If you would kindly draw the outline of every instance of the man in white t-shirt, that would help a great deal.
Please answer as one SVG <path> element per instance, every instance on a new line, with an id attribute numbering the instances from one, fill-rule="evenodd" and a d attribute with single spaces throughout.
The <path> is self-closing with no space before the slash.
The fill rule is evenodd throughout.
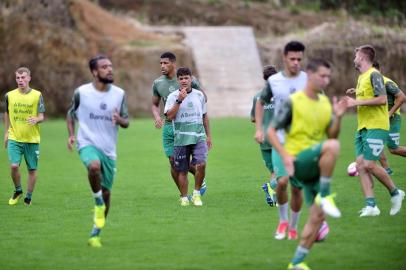
<path id="1" fill-rule="evenodd" d="M 174 168 L 179 174 L 178 182 L 181 195 L 181 205 L 185 206 L 189 205 L 188 190 L 188 181 L 187 174 L 189 170 L 189 166 L 196 166 L 195 183 L 192 199 L 194 206 L 202 206 L 200 190 L 205 175 L 205 171 L 208 148 L 211 148 L 211 139 L 209 126 L 209 122 L 207 117 L 206 100 L 202 92 L 192 88 L 191 84 L 192 80 L 192 74 L 190 68 L 182 67 L 177 70 L 177 77 L 180 88 L 169 95 L 165 107 L 164 112 L 168 120 L 172 121 L 174 133 Z"/>
<path id="2" fill-rule="evenodd" d="M 88 170 L 88 177 L 89 181 L 95 201 L 94 214 L 94 224 L 88 244 L 93 247 L 101 247 L 100 232 L 105 224 L 105 219 L 108 213 L 110 206 L 110 193 L 112 188 L 116 167 L 116 153 L 117 135 L 119 127 L 125 128 L 129 127 L 128 112 L 124 90 L 113 84 L 114 79 L 112 62 L 105 56 L 99 55 L 89 61 L 89 68 L 94 78 L 93 82 L 81 86 L 76 89 L 73 96 L 72 103 L 67 115 L 67 123 L 69 136 L 68 141 L 68 147 L 71 151 L 76 140 L 80 158 Z M 79 124 L 79 130 L 75 138 L 75 119 Z"/>
<path id="3" fill-rule="evenodd" d="M 264 131 L 261 124 L 264 112 L 263 107 L 263 103 L 272 101 L 274 105 L 274 118 L 278 114 L 284 102 L 291 94 L 304 89 L 307 81 L 307 76 L 305 72 L 301 71 L 301 62 L 305 51 L 305 47 L 301 42 L 295 41 L 291 41 L 285 45 L 283 59 L 284 69 L 276 74 L 268 78 L 268 80 L 256 105 L 256 127 L 255 140 L 259 143 L 264 142 Z M 279 224 L 274 237 L 279 240 L 286 238 L 286 232 L 289 228 L 288 235 L 288 240 L 294 240 L 298 238 L 297 226 L 303 199 L 300 189 L 291 185 L 291 218 L 289 224 L 288 211 L 288 195 L 287 190 L 289 178 L 288 174 L 284 166 L 281 158 L 277 151 L 272 151 L 272 160 L 277 181 L 276 192 L 280 218 Z M 283 130 L 277 130 L 278 140 L 283 144 L 285 135 Z"/>

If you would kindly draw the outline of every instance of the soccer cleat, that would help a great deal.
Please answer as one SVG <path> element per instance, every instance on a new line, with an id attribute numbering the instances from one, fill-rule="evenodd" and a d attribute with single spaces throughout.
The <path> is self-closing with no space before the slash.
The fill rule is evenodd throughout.
<path id="1" fill-rule="evenodd" d="M 19 200 L 23 193 L 22 191 L 20 192 L 15 191 L 13 194 L 13 195 L 9 200 L 8 204 L 10 205 L 14 205 L 18 203 Z"/>
<path id="2" fill-rule="evenodd" d="M 270 207 L 276 206 L 276 194 L 274 190 L 271 187 L 269 182 L 262 184 L 262 188 L 265 193 L 266 198 L 266 202 Z"/>
<path id="3" fill-rule="evenodd" d="M 287 221 L 283 221 L 285 222 L 280 222 L 275 233 L 275 239 L 280 240 L 284 239 L 286 236 L 286 231 L 289 225 Z"/>
<path id="4" fill-rule="evenodd" d="M 99 248 L 102 247 L 101 240 L 102 239 L 98 236 L 94 236 L 94 237 L 89 238 L 88 243 L 88 245 L 95 248 Z"/>
<path id="5" fill-rule="evenodd" d="M 325 221 L 324 220 L 317 234 L 315 242 L 321 242 L 325 240 L 329 232 L 329 227 L 327 222 Z"/>
<path id="6" fill-rule="evenodd" d="M 288 240 L 297 240 L 298 236 L 298 234 L 296 229 L 289 229 L 288 234 Z"/>
<path id="7" fill-rule="evenodd" d="M 201 195 L 199 194 L 193 194 L 192 199 L 193 204 L 196 206 L 202 206 L 203 204 L 201 199 Z"/>
<path id="8" fill-rule="evenodd" d="M 96 227 L 100 229 L 104 227 L 105 223 L 105 215 L 106 205 L 104 204 L 102 205 L 96 205 L 94 209 L 94 223 Z"/>
<path id="9" fill-rule="evenodd" d="M 200 189 L 200 194 L 202 197 L 205 193 L 207 189 L 207 185 L 205 180 L 204 179 Z"/>
<path id="10" fill-rule="evenodd" d="M 374 207 L 370 206 L 367 206 L 363 208 L 363 209 L 358 212 L 360 212 L 360 216 L 359 217 L 376 216 L 380 215 L 380 211 L 379 208 L 375 205 Z"/>
<path id="11" fill-rule="evenodd" d="M 334 201 L 335 194 L 328 195 L 324 197 L 321 197 L 318 193 L 315 199 L 316 204 L 320 206 L 325 214 L 326 214 L 332 217 L 337 218 L 341 217 L 341 213 L 337 207 Z"/>
<path id="12" fill-rule="evenodd" d="M 26 197 L 25 196 L 24 201 L 25 205 L 29 206 L 30 204 L 31 206 L 31 199 Z"/>
<path id="13" fill-rule="evenodd" d="M 391 198 L 391 201 L 392 205 L 390 211 L 390 215 L 395 215 L 400 211 L 402 204 L 402 202 L 405 196 L 405 192 L 401 190 L 398 190 L 399 193 Z"/>
<path id="14" fill-rule="evenodd" d="M 187 197 L 182 197 L 181 196 L 180 201 L 181 206 L 189 206 L 190 202 L 189 203 L 189 198 Z"/>
<path id="15" fill-rule="evenodd" d="M 291 262 L 288 266 L 288 270 L 311 270 L 307 265 L 305 262 L 301 262 L 301 263 L 293 265 Z"/>

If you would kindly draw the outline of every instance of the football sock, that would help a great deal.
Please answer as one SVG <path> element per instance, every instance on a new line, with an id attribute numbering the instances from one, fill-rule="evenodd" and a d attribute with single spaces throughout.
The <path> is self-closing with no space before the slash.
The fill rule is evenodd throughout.
<path id="1" fill-rule="evenodd" d="M 193 192 L 193 195 L 200 195 L 200 190 L 196 190 L 196 188 Z"/>
<path id="2" fill-rule="evenodd" d="M 104 201 L 102 196 L 102 192 L 101 190 L 95 193 L 93 193 L 93 197 L 95 198 L 95 202 L 97 206 L 103 205 L 104 203 Z"/>
<path id="3" fill-rule="evenodd" d="M 374 197 L 369 197 L 371 198 L 366 198 L 366 206 L 376 207 L 374 206 L 376 206 L 376 202 Z"/>
<path id="4" fill-rule="evenodd" d="M 395 187 L 390 193 L 390 194 L 392 197 L 398 195 L 399 193 L 398 189 Z"/>
<path id="5" fill-rule="evenodd" d="M 279 210 L 280 222 L 287 221 L 288 221 L 288 204 L 287 202 L 284 204 L 279 205 Z"/>
<path id="6" fill-rule="evenodd" d="M 292 260 L 292 264 L 294 264 L 295 265 L 303 262 L 306 256 L 309 252 L 309 249 L 305 248 L 301 246 L 298 246 L 296 250 L 295 254 Z"/>
<path id="7" fill-rule="evenodd" d="M 15 192 L 20 193 L 22 192 L 22 188 L 21 185 L 17 185 L 19 186 L 15 186 Z"/>
<path id="8" fill-rule="evenodd" d="M 293 229 L 297 230 L 297 226 L 300 215 L 300 211 L 298 212 L 294 212 L 292 209 L 291 214 L 291 219 L 289 227 L 292 229 Z"/>
<path id="9" fill-rule="evenodd" d="M 32 192 L 27 192 L 26 194 L 26 198 L 31 199 L 32 197 Z"/>
<path id="10" fill-rule="evenodd" d="M 330 195 L 330 187 L 331 177 L 321 176 L 320 179 L 320 193 L 321 197 L 325 197 L 329 195 Z"/>
<path id="11" fill-rule="evenodd" d="M 277 185 L 277 181 L 276 178 L 272 178 L 270 181 L 270 185 L 273 190 L 276 190 Z"/>
<path id="12" fill-rule="evenodd" d="M 96 227 L 96 225 L 93 225 L 92 232 L 91 230 L 91 235 L 89 236 L 94 237 L 99 236 L 99 235 L 101 231 L 101 229 Z"/>

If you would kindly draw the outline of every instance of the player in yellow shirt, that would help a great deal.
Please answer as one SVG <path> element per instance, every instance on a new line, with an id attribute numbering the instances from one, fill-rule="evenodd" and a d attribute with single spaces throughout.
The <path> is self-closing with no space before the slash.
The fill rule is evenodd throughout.
<path id="1" fill-rule="evenodd" d="M 317 237 L 318 232 L 324 220 L 324 214 L 337 218 L 341 217 L 341 213 L 334 203 L 333 196 L 330 192 L 330 184 L 333 172 L 339 153 L 339 143 L 337 139 L 339 133 L 341 118 L 346 109 L 345 100 L 338 102 L 334 99 L 333 108 L 327 97 L 322 92 L 329 83 L 331 74 L 330 63 L 320 59 L 309 60 L 306 70 L 308 79 L 304 90 L 293 94 L 286 100 L 277 116 L 273 118 L 268 133 L 270 141 L 276 151 L 281 155 L 285 167 L 290 177 L 290 183 L 294 186 L 303 188 L 306 203 L 309 208 L 309 217 L 302 232 L 300 242 L 288 269 L 303 270 L 309 269 L 304 260 Z M 285 129 L 286 139 L 284 146 L 279 141 L 275 130 Z M 329 139 L 325 139 L 326 134 Z"/>
<path id="2" fill-rule="evenodd" d="M 377 69 L 372 66 L 375 56 L 375 49 L 370 45 L 364 45 L 356 48 L 354 62 L 356 69 L 360 72 L 355 93 L 356 99 L 346 97 L 346 101 L 349 107 L 357 107 L 358 126 L 355 138 L 356 158 L 357 168 L 359 175 L 362 189 L 365 197 L 366 205 L 360 212 L 360 217 L 373 216 L 379 215 L 380 211 L 376 203 L 373 190 L 373 175 L 386 187 L 390 194 L 392 205 L 390 211 L 390 215 L 394 215 L 399 212 L 405 195 L 404 191 L 398 189 L 384 168 L 375 163 L 379 160 L 388 136 L 389 126 L 389 116 L 387 102 L 387 96 L 383 77 Z"/>
<path id="3" fill-rule="evenodd" d="M 9 205 L 16 205 L 23 193 L 21 185 L 21 176 L 19 170 L 22 156 L 24 156 L 28 170 L 28 179 L 27 192 L 24 201 L 26 205 L 30 205 L 36 181 L 36 176 L 39 154 L 40 132 L 39 125 L 44 119 L 45 108 L 42 96 L 40 92 L 29 87 L 29 83 L 31 79 L 29 69 L 25 67 L 21 67 L 15 72 L 18 88 L 5 94 L 5 99 L 6 109 L 4 115 L 5 129 L 4 140 L 4 144 L 8 151 L 8 155 L 11 166 L 11 176 L 15 186 L 15 190 L 12 196 L 9 200 Z"/>

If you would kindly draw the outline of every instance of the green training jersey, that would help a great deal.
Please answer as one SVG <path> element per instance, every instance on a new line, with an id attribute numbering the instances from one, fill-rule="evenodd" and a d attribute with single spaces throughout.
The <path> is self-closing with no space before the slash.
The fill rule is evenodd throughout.
<path id="1" fill-rule="evenodd" d="M 400 90 L 395 82 L 388 78 L 384 76 L 383 75 L 385 87 L 387 96 L 388 106 L 388 111 L 390 111 L 394 105 L 396 97 L 396 96 L 400 91 Z M 399 114 L 400 116 L 400 109 L 398 109 L 395 113 Z"/>
<path id="2" fill-rule="evenodd" d="M 266 150 L 268 150 L 272 148 L 272 147 L 268 140 L 267 131 L 272 118 L 274 113 L 274 106 L 272 98 L 271 100 L 263 101 L 264 104 L 263 107 L 264 112 L 263 117 L 263 122 L 262 122 L 264 133 L 265 140 L 264 143 L 260 144 L 261 149 Z M 254 120 L 255 118 L 255 111 L 256 103 L 261 97 L 262 90 L 255 95 L 253 99 L 253 103 L 251 111 L 251 116 Z"/>

